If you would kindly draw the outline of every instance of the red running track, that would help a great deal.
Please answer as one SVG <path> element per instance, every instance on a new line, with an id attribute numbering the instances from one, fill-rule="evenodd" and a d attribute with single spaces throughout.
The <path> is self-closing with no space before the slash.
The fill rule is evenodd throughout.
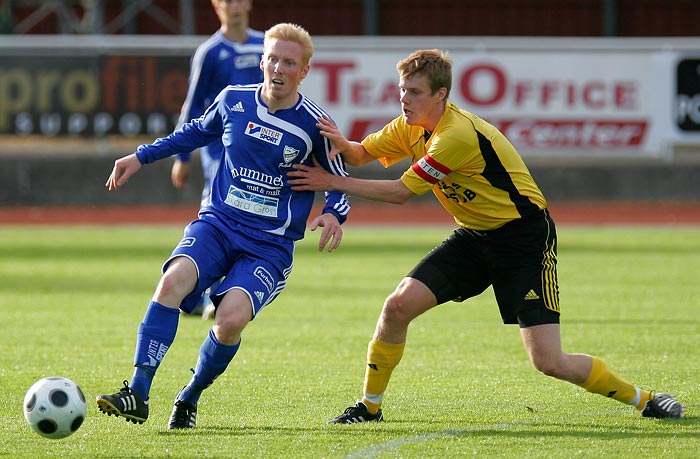
<path id="1" fill-rule="evenodd" d="M 73 224 L 83 225 L 88 224 L 102 225 L 121 224 L 185 224 L 196 217 L 197 206 L 136 206 L 42 207 L 6 206 L 0 208 L 0 225 Z M 638 202 L 617 202 L 613 203 L 551 203 L 549 207 L 552 216 L 558 225 L 700 225 L 700 203 L 660 203 Z M 453 220 L 442 207 L 433 203 L 408 203 L 402 206 L 397 205 L 362 203 L 355 202 L 348 223 L 368 225 L 373 224 L 385 225 L 392 224 L 431 225 L 452 224 Z M 317 215 L 319 209 L 315 208 L 311 216 Z"/>

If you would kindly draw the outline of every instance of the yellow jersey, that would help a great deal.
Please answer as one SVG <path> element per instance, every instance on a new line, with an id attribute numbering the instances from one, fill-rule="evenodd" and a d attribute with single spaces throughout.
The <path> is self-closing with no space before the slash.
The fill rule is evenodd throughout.
<path id="1" fill-rule="evenodd" d="M 362 142 L 363 147 L 386 168 L 408 157 L 413 164 L 401 177 L 403 184 L 415 194 L 422 195 L 431 189 L 444 208 L 453 216 L 457 224 L 465 228 L 484 231 L 498 228 L 511 221 L 537 212 L 547 207 L 546 201 L 518 152 L 500 131 L 484 120 L 448 101 L 444 113 L 435 129 L 426 140 L 423 127 L 407 125 L 402 115 L 394 119 L 381 130 L 367 136 Z"/>

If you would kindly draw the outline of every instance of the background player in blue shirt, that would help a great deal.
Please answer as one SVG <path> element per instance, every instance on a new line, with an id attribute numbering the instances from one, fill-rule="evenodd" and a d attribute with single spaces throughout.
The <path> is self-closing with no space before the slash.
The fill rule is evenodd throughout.
<path id="1" fill-rule="evenodd" d="M 262 56 L 264 33 L 248 27 L 250 12 L 252 8 L 252 0 L 212 0 L 212 5 L 221 24 L 220 28 L 196 49 L 191 61 L 188 92 L 181 110 L 178 127 L 194 119 L 199 118 L 226 86 L 236 84 L 252 84 L 261 82 L 263 78 L 260 62 Z M 209 192 L 223 149 L 221 139 L 217 138 L 211 144 L 201 147 L 200 154 L 204 177 L 204 185 L 201 198 L 204 205 L 209 196 Z M 190 176 L 190 151 L 177 155 L 171 171 L 172 184 L 179 189 L 184 187 Z"/>
<path id="2" fill-rule="evenodd" d="M 263 73 L 260 67 L 260 61 L 262 56 L 264 33 L 249 28 L 249 14 L 252 8 L 252 0 L 212 0 L 212 4 L 221 26 L 210 38 L 199 46 L 192 57 L 187 97 L 182 107 L 178 127 L 192 120 L 200 117 L 224 88 L 229 85 L 260 83 L 263 79 Z M 219 137 L 211 143 L 200 148 L 200 156 L 204 178 L 204 184 L 201 196 L 201 204 L 205 205 L 209 197 L 212 181 L 218 167 L 223 150 L 223 145 Z M 171 172 L 171 179 L 174 186 L 179 189 L 184 187 L 190 176 L 190 151 L 176 155 Z M 218 279 L 211 287 L 204 291 L 200 302 L 194 310 L 192 314 L 201 314 L 203 318 L 208 319 L 213 317 L 215 310 L 208 294 L 217 288 L 220 282 Z"/>
<path id="3" fill-rule="evenodd" d="M 141 423 L 147 420 L 149 391 L 155 372 L 175 337 L 181 310 L 188 312 L 195 306 L 201 294 L 214 280 L 225 277 L 212 298 L 217 308 L 214 324 L 201 346 L 193 377 L 176 397 L 168 429 L 194 428 L 199 397 L 227 367 L 239 348 L 244 327 L 283 291 L 292 268 L 295 241 L 302 238 L 314 199 L 314 191 L 293 192 L 287 181 L 287 172 L 296 164 L 310 165 L 317 160 L 329 173 L 347 176 L 340 156 L 330 160 L 330 144 L 321 134 L 316 124 L 319 117 L 328 115 L 310 100 L 296 91 L 308 72 L 313 46 L 309 34 L 301 27 L 291 24 L 278 24 L 265 33 L 264 55 L 260 65 L 264 73 L 264 83 L 244 86 L 227 86 L 202 116 L 152 144 L 139 146 L 136 153 L 117 159 L 106 185 L 110 191 L 118 190 L 142 165 L 205 145 L 218 137 L 222 139 L 225 150 L 212 184 L 211 199 L 200 209 L 199 218 L 186 227 L 184 236 L 164 265 L 164 271 L 138 331 L 132 380 L 115 394 L 97 396 L 97 404 L 101 411 Z M 340 244 L 342 236 L 341 224 L 346 218 L 349 207 L 345 194 L 326 191 L 324 211 L 310 223 L 311 229 L 322 228 L 318 250 L 333 250 Z"/>

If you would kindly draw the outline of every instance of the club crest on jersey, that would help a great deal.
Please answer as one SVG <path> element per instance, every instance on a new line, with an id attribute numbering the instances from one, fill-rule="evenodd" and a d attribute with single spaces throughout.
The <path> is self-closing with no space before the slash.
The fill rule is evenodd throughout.
<path id="1" fill-rule="evenodd" d="M 229 51 L 225 49 L 221 49 L 218 56 L 218 60 L 222 61 L 227 59 L 230 57 L 230 53 Z"/>
<path id="2" fill-rule="evenodd" d="M 252 122 L 248 122 L 245 132 L 246 135 L 256 138 L 275 145 L 280 145 L 283 133 Z"/>
<path id="3" fill-rule="evenodd" d="M 280 163 L 278 167 L 291 167 L 291 163 L 299 154 L 299 150 L 291 147 L 285 144 L 283 151 L 283 155 L 284 163 Z"/>

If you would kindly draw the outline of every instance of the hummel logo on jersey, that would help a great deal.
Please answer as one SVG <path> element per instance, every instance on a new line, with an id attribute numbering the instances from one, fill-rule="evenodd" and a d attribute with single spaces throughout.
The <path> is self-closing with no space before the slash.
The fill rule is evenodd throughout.
<path id="1" fill-rule="evenodd" d="M 196 238 L 192 237 L 184 237 L 179 243 L 177 247 L 180 248 L 187 247 L 191 247 L 195 244 L 196 240 Z"/>
<path id="2" fill-rule="evenodd" d="M 236 112 L 245 112 L 241 100 L 234 105 L 230 107 L 230 110 Z"/>
<path id="3" fill-rule="evenodd" d="M 536 300 L 541 298 L 533 291 L 535 290 L 531 290 L 525 295 L 524 299 L 527 300 Z"/>

